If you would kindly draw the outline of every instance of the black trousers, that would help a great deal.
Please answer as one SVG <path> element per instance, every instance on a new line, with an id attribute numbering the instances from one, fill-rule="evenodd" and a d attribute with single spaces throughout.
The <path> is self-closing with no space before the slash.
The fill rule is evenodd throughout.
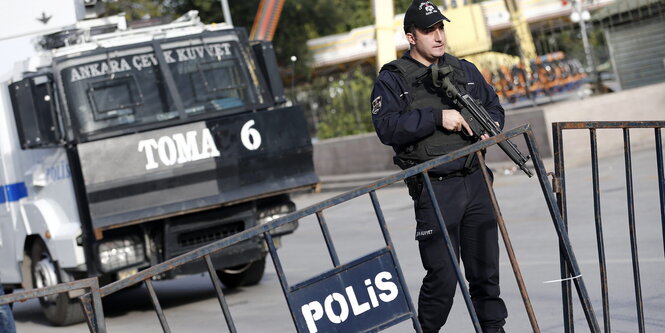
<path id="1" fill-rule="evenodd" d="M 500 297 L 499 278 L 499 257 L 497 224 L 492 210 L 491 201 L 481 171 L 477 170 L 470 175 L 442 180 L 432 180 L 432 185 L 446 225 L 458 262 L 461 255 L 466 279 L 468 281 L 471 298 L 483 329 L 497 328 L 504 326 L 507 312 L 504 302 Z M 424 332 L 438 332 L 445 323 L 451 309 L 455 292 L 458 282 L 443 236 L 440 232 L 431 199 L 424 185 L 421 194 L 414 202 L 417 225 L 416 238 L 419 242 L 419 247 L 422 263 L 426 271 L 418 301 L 418 317 Z"/>

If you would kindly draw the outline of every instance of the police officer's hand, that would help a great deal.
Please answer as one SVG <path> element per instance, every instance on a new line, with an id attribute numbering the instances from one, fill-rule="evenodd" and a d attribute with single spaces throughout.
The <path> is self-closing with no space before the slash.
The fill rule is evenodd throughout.
<path id="1" fill-rule="evenodd" d="M 490 136 L 488 134 L 484 134 L 480 136 L 480 139 L 483 140 L 488 139 Z M 500 126 L 498 122 L 495 122 L 496 126 L 499 127 L 500 127 Z"/>
<path id="2" fill-rule="evenodd" d="M 457 110 L 451 109 L 442 109 L 443 117 L 443 122 L 442 126 L 446 129 L 452 131 L 461 131 L 463 127 L 469 135 L 473 136 L 473 132 L 468 124 Z"/>

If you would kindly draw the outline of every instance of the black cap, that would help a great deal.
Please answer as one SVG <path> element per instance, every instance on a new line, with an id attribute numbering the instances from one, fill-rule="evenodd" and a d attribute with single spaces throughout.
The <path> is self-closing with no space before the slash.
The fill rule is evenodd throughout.
<path id="1" fill-rule="evenodd" d="M 414 0 L 407 10 L 404 17 L 404 28 L 405 32 L 409 32 L 410 26 L 413 25 L 418 28 L 425 29 L 430 27 L 444 20 L 450 22 L 431 1 L 418 0 Z"/>

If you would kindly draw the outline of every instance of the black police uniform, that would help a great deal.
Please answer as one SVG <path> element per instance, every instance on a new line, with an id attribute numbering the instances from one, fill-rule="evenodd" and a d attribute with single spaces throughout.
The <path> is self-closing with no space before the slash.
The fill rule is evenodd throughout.
<path id="1" fill-rule="evenodd" d="M 435 194 L 456 254 L 463 262 L 472 300 L 483 329 L 488 332 L 496 332 L 504 325 L 507 312 L 505 305 L 499 295 L 499 258 L 497 226 L 486 186 L 476 159 L 470 160 L 463 158 L 434 168 L 429 172 Z M 439 88 L 434 89 L 430 79 L 418 79 L 428 68 L 413 59 L 407 51 L 402 58 L 384 66 L 378 75 L 371 97 L 373 122 L 376 132 L 382 143 L 392 146 L 401 162 L 418 163 L 474 142 L 460 132 L 449 132 L 442 127 L 442 108 L 452 109 L 452 103 Z M 417 225 L 416 232 L 422 263 L 427 272 L 422 285 L 418 302 L 418 317 L 424 332 L 438 332 L 445 322 L 452 306 L 457 280 L 445 246 L 427 190 L 422 185 L 413 194 L 414 186 L 409 187 L 413 198 Z M 441 66 L 451 62 L 454 66 L 457 86 L 466 90 L 469 95 L 479 100 L 493 119 L 503 127 L 504 112 L 495 93 L 472 63 L 446 55 L 440 58 Z M 430 143 L 437 140 L 451 143 L 435 149 Z M 435 107 L 419 104 L 418 99 L 428 99 Z M 401 62 L 401 66 L 395 66 L 395 62 Z"/>

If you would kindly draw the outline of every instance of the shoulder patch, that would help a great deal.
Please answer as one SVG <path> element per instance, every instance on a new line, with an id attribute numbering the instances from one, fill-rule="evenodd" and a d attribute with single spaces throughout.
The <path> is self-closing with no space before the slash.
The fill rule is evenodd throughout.
<path id="1" fill-rule="evenodd" d="M 381 107 L 381 102 L 382 98 L 381 96 L 377 96 L 372 102 L 372 111 L 371 109 L 372 114 L 376 114 L 380 111 Z"/>

